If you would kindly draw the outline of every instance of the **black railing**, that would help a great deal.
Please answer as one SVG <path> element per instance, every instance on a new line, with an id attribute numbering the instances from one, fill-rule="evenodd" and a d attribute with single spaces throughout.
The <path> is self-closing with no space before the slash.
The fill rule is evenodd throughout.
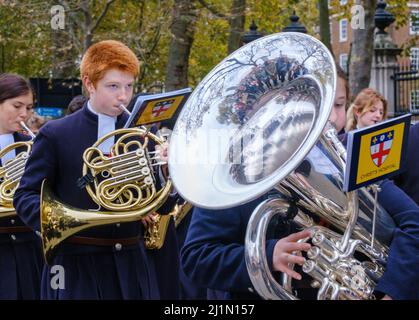
<path id="1" fill-rule="evenodd" d="M 419 115 L 419 71 L 406 66 L 402 67 L 401 66 L 395 69 L 394 74 L 392 78 L 394 81 L 394 99 L 395 103 L 394 108 L 394 116 L 399 116 L 410 112 L 415 115 Z"/>

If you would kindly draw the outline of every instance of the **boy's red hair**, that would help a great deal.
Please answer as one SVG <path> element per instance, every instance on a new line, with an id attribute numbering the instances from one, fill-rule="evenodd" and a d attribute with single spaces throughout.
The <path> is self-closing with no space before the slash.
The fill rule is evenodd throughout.
<path id="1" fill-rule="evenodd" d="M 103 78 L 106 72 L 111 69 L 115 69 L 130 73 L 136 78 L 139 72 L 139 61 L 135 54 L 124 44 L 118 41 L 112 40 L 105 40 L 92 45 L 85 53 L 81 62 L 80 71 L 82 81 L 86 75 L 95 87 L 98 81 Z"/>

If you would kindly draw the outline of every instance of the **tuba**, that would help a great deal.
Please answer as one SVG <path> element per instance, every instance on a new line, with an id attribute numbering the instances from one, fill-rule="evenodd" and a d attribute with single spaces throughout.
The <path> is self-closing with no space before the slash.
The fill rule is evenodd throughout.
<path id="1" fill-rule="evenodd" d="M 255 289 L 264 299 L 299 299 L 297 282 L 284 275 L 278 281 L 269 270 L 265 248 L 267 228 L 273 218 L 292 228 L 310 230 L 310 237 L 304 240 L 312 244 L 302 271 L 319 299 L 374 299 L 373 290 L 384 269 L 394 226 L 394 222 L 366 189 L 350 192 L 343 192 L 343 183 L 346 160 L 346 150 L 337 138 L 336 130 L 328 121 L 333 105 L 336 86 L 336 69 L 332 55 L 322 43 L 313 37 L 300 33 L 287 32 L 267 36 L 252 42 L 232 53 L 210 72 L 195 89 L 178 118 L 171 139 L 169 168 L 174 185 L 182 197 L 196 206 L 211 209 L 223 209 L 241 205 L 269 192 L 270 196 L 255 209 L 248 223 L 245 239 L 245 259 L 249 275 Z M 192 185 L 189 180 L 191 176 L 200 183 Z"/>
<path id="2" fill-rule="evenodd" d="M 45 259 L 50 264 L 57 246 L 67 238 L 85 229 L 110 224 L 137 221 L 159 208 L 166 200 L 170 192 L 172 184 L 169 179 L 161 190 L 157 190 L 153 169 L 161 163 L 155 161 L 154 154 L 146 149 L 150 140 L 157 144 L 161 144 L 165 141 L 143 128 L 126 128 L 113 131 L 103 136 L 90 147 L 86 149 L 83 155 L 83 176 L 79 181 L 79 187 L 85 187 L 90 196 L 100 209 L 104 208 L 108 211 L 83 210 L 62 203 L 53 193 L 47 181 L 43 182 L 41 190 L 41 234 Z M 102 143 L 115 135 L 115 142 L 112 146 L 110 154 L 106 155 L 98 148 Z"/>
<path id="3" fill-rule="evenodd" d="M 23 151 L 17 154 L 15 158 L 8 161 L 0 167 L 0 218 L 2 218 L 16 215 L 16 212 L 13 206 L 13 200 L 14 194 L 18 187 L 25 168 L 26 162 L 29 157 L 32 148 L 33 140 L 35 136 L 22 120 L 20 124 L 24 130 L 30 134 L 32 140 L 28 141 L 22 141 L 11 144 L 2 150 L 0 152 L 0 159 L 12 150 L 23 149 Z"/>

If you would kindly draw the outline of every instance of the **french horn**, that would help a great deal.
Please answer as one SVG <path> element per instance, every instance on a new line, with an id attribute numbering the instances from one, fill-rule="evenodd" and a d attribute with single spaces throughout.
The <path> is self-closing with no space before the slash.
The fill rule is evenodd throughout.
<path id="1" fill-rule="evenodd" d="M 0 159 L 5 155 L 13 150 L 16 152 L 16 156 L 5 163 L 0 168 L 0 218 L 8 217 L 17 215 L 17 214 L 13 206 L 13 197 L 19 185 L 20 180 L 23 175 L 27 159 L 28 159 L 31 152 L 33 142 L 31 141 L 20 141 L 9 145 L 0 151 Z M 33 140 L 35 136 L 22 120 L 20 124 L 22 128 L 30 134 Z"/>
<path id="2" fill-rule="evenodd" d="M 311 237 L 304 240 L 312 243 L 312 249 L 307 255 L 303 271 L 319 299 L 374 299 L 373 288 L 383 273 L 394 223 L 388 214 L 365 189 L 346 193 L 342 187 L 347 154 L 333 127 L 328 121 L 333 105 L 336 86 L 336 69 L 333 56 L 321 42 L 311 36 L 300 33 L 287 32 L 267 36 L 252 42 L 234 52 L 213 69 L 195 89 L 178 118 L 171 138 L 169 168 L 174 185 L 182 197 L 196 206 L 211 209 L 221 209 L 239 206 L 274 190 L 276 194 L 258 206 L 250 217 L 244 241 L 246 266 L 254 288 L 264 299 L 298 299 L 295 281 L 284 275 L 277 281 L 269 270 L 265 249 L 267 226 L 273 217 L 300 228 L 310 230 Z M 190 183 L 191 177 L 200 183 Z"/>
<path id="3" fill-rule="evenodd" d="M 41 233 L 44 256 L 49 265 L 52 261 L 55 250 L 60 243 L 69 237 L 83 230 L 94 227 L 111 224 L 135 221 L 140 220 L 150 213 L 155 211 L 166 201 L 172 186 L 170 178 L 159 191 L 154 176 L 154 167 L 161 164 L 155 161 L 152 153 L 147 150 L 148 143 L 152 141 L 156 144 L 164 144 L 163 140 L 142 127 L 120 129 L 110 132 L 99 139 L 90 147 L 86 149 L 83 155 L 83 176 L 79 181 L 81 187 L 85 187 L 87 192 L 100 209 L 104 208 L 107 211 L 87 210 L 79 209 L 63 203 L 55 196 L 46 180 L 42 183 L 41 200 Z M 104 154 L 99 147 L 104 141 L 115 136 L 115 142 L 112 146 L 109 154 Z"/>

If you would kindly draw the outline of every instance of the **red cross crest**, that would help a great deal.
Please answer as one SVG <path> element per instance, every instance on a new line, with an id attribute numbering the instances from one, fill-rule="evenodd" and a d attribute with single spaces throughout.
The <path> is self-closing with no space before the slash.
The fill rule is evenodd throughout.
<path id="1" fill-rule="evenodd" d="M 375 165 L 379 167 L 384 163 L 391 150 L 392 144 L 394 137 L 394 130 L 389 131 L 372 137 L 371 142 L 370 149 L 371 157 Z"/>
<path id="2" fill-rule="evenodd" d="M 152 113 L 153 117 L 157 117 L 159 116 L 168 110 L 172 105 L 174 101 L 175 100 L 166 100 L 168 101 L 163 101 L 156 103 L 152 110 Z"/>

